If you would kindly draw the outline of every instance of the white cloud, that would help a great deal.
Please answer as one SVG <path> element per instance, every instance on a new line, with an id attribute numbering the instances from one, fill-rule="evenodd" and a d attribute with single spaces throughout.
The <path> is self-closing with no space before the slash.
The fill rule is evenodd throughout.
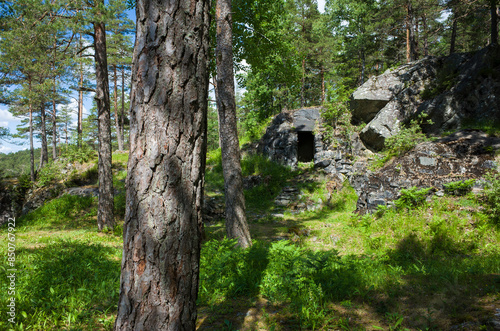
<path id="1" fill-rule="evenodd" d="M 9 121 L 13 121 L 17 120 L 8 110 L 0 108 L 0 123 L 9 122 Z"/>
<path id="2" fill-rule="evenodd" d="M 325 0 L 318 0 L 318 10 L 322 13 L 324 12 L 325 8 Z"/>
<path id="3" fill-rule="evenodd" d="M 8 127 L 8 122 L 6 121 L 0 121 L 0 127 Z"/>

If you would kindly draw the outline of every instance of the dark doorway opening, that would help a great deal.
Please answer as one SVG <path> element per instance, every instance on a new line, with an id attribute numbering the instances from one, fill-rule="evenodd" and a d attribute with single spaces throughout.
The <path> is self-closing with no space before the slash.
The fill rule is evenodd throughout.
<path id="1" fill-rule="evenodd" d="M 314 136 L 312 132 L 308 131 L 297 131 L 298 137 L 298 162 L 310 162 L 314 160 Z"/>

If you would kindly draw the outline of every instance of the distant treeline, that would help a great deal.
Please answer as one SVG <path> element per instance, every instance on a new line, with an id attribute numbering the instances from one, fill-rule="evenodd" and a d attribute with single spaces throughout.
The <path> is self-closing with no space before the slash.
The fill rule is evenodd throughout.
<path id="1" fill-rule="evenodd" d="M 24 150 L 13 153 L 7 154 L 0 154 L 0 178 L 8 178 L 17 177 L 24 173 L 29 174 L 30 170 L 30 150 Z M 40 148 L 34 149 L 35 163 L 35 170 L 38 166 L 41 152 Z"/>

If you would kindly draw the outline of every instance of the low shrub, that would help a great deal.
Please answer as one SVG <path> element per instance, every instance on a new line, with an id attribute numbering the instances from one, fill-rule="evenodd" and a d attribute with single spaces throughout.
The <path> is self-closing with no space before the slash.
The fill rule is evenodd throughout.
<path id="1" fill-rule="evenodd" d="M 475 179 L 469 179 L 467 180 L 452 182 L 443 185 L 445 192 L 446 193 L 450 195 L 463 196 L 470 192 L 476 181 Z"/>
<path id="2" fill-rule="evenodd" d="M 500 225 L 500 174 L 490 174 L 486 176 L 488 183 L 484 192 L 485 200 L 486 201 L 485 205 L 489 214 L 490 218 L 495 224 Z"/>
<path id="3" fill-rule="evenodd" d="M 410 209 L 421 206 L 426 202 L 426 198 L 431 188 L 425 188 L 419 189 L 416 187 L 412 187 L 408 189 L 402 189 L 400 193 L 400 197 L 394 202 L 398 209 Z"/>
<path id="4" fill-rule="evenodd" d="M 39 187 L 44 187 L 53 182 L 57 180 L 61 179 L 61 169 L 60 164 L 56 162 L 51 161 L 46 164 L 46 165 L 42 167 L 38 173 L 36 185 Z"/>

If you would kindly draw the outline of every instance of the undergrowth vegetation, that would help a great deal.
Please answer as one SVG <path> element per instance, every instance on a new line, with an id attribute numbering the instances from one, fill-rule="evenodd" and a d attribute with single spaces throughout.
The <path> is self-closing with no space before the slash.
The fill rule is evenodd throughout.
<path id="1" fill-rule="evenodd" d="M 247 249 L 238 248 L 236 241 L 224 238 L 224 223 L 218 222 L 205 224 L 206 239 L 202 245 L 198 302 L 199 311 L 198 330 L 374 330 L 442 330 L 465 323 L 476 323 L 477 329 L 489 327 L 494 305 L 500 301 L 500 242 L 499 215 L 500 177 L 492 175 L 484 195 L 475 196 L 469 190 L 473 183 L 468 181 L 450 183 L 447 196 L 437 198 L 430 190 L 413 188 L 403 191 L 394 208 L 382 207 L 373 215 L 354 215 L 357 196 L 347 182 L 337 191 L 327 194 L 327 180 L 320 176 L 314 181 L 297 182 L 298 177 L 316 175 L 307 163 L 296 171 L 277 165 L 259 156 L 244 156 L 242 167 L 245 176 L 261 176 L 260 184 L 246 191 L 248 218 L 255 245 Z M 112 330 L 118 298 L 125 198 L 126 154 L 115 154 L 113 158 L 114 185 L 118 193 L 114 198 L 118 224 L 115 233 L 98 233 L 96 224 L 97 198 L 64 195 L 47 203 L 40 208 L 18 219 L 16 227 L 16 330 Z M 298 202 L 323 200 L 322 207 L 307 211 L 276 210 L 273 200 L 283 187 L 294 183 L 302 193 Z M 220 151 L 210 152 L 207 164 L 207 195 L 222 196 L 223 187 Z M 5 254 L 0 274 L 0 301 L 8 300 L 8 260 Z M 12 326 L 2 319 L 0 329 L 8 330 Z M 2 305 L 0 313 L 6 317 L 7 305 Z M 1 242 L 0 249 L 7 251 L 6 241 Z M 2 227 L 0 235 L 6 236 L 7 229 Z"/>

